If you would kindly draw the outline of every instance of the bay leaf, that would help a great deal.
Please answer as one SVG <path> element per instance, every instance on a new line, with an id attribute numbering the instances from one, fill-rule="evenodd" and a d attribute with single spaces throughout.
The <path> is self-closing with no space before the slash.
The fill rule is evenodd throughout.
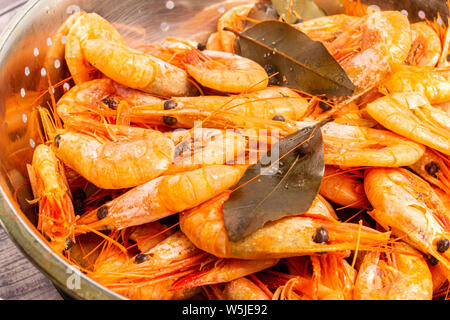
<path id="1" fill-rule="evenodd" d="M 278 21 L 270 20 L 259 23 L 240 33 L 228 28 L 225 29 L 238 35 L 236 51 L 241 55 L 257 62 L 264 67 L 278 73 L 272 84 L 293 88 L 313 95 L 342 96 L 351 96 L 356 88 L 339 64 L 330 54 L 322 43 L 310 39 L 307 35 L 288 24 Z"/>
<path id="2" fill-rule="evenodd" d="M 282 19 L 286 22 L 293 24 L 297 23 L 299 18 L 306 20 L 312 19 L 320 17 L 325 16 L 325 12 L 312 0 L 272 0 L 273 5 Z"/>
<path id="3" fill-rule="evenodd" d="M 252 233 L 262 227 L 268 222 L 292 215 L 296 215 L 306 212 L 312 204 L 318 193 L 324 173 L 324 160 L 323 141 L 320 127 L 331 120 L 327 120 L 322 123 L 304 128 L 278 142 L 269 151 L 259 162 L 248 169 L 224 206 L 224 222 L 230 241 L 237 241 Z"/>

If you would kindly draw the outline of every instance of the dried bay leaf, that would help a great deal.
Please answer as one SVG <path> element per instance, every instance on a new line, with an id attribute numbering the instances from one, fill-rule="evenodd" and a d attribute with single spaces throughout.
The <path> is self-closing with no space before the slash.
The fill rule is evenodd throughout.
<path id="1" fill-rule="evenodd" d="M 277 220 L 287 216 L 300 214 L 308 210 L 316 197 L 320 187 L 324 172 L 324 165 L 323 142 L 320 127 L 329 121 L 325 121 L 314 126 L 306 127 L 291 135 L 281 140 L 271 148 L 270 152 L 257 163 L 249 168 L 224 206 L 224 217 L 225 227 L 231 241 L 237 241 L 259 229 L 267 222 Z M 271 157 L 278 151 L 277 161 L 270 163 Z"/>
<path id="2" fill-rule="evenodd" d="M 232 31 L 239 35 L 237 42 L 237 51 L 240 55 L 257 62 L 266 68 L 275 70 L 278 74 L 274 84 L 300 90 L 313 95 L 342 96 L 352 96 L 355 87 L 348 76 L 339 64 L 330 54 L 323 44 L 312 40 L 307 35 L 288 24 L 278 21 L 270 20 L 256 24 L 242 33 L 227 28 L 228 31 Z"/>

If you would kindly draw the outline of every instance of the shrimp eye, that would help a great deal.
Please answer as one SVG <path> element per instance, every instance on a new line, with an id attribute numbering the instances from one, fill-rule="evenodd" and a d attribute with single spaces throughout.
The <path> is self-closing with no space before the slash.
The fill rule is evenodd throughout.
<path id="1" fill-rule="evenodd" d="M 164 102 L 164 110 L 170 110 L 176 108 L 177 104 L 174 100 L 171 99 Z"/>
<path id="2" fill-rule="evenodd" d="M 431 256 L 428 260 L 428 261 L 431 266 L 435 266 L 438 265 L 439 262 L 435 257 Z"/>
<path id="3" fill-rule="evenodd" d="M 447 251 L 449 249 L 450 245 L 450 241 L 448 239 L 442 238 L 444 239 L 440 239 L 437 243 L 437 248 L 438 252 L 443 253 Z"/>
<path id="4" fill-rule="evenodd" d="M 65 250 L 68 250 L 72 248 L 70 247 L 72 247 L 74 243 L 72 239 L 69 237 L 68 237 L 65 242 Z"/>
<path id="5" fill-rule="evenodd" d="M 435 178 L 437 178 L 437 172 L 439 172 L 441 168 L 440 169 L 440 165 L 437 162 L 431 161 L 429 164 L 425 165 L 425 169 L 429 175 Z"/>
<path id="6" fill-rule="evenodd" d="M 327 230 L 325 228 L 321 227 L 320 227 L 316 229 L 316 232 L 313 238 L 313 241 L 316 243 L 327 243 L 329 239 L 329 235 Z"/>
<path id="7" fill-rule="evenodd" d="M 108 212 L 108 208 L 105 206 L 100 207 L 97 211 L 97 216 L 99 220 L 101 220 L 105 218 L 107 216 Z"/>
<path id="8" fill-rule="evenodd" d="M 177 123 L 177 119 L 173 117 L 167 116 L 163 116 L 163 121 L 166 125 L 171 126 L 176 124 Z"/>
<path id="9" fill-rule="evenodd" d="M 114 97 L 108 97 L 101 100 L 101 101 L 111 109 L 116 110 L 117 110 L 117 108 L 120 103 L 119 99 L 118 99 Z"/>
<path id="10" fill-rule="evenodd" d="M 206 49 L 206 45 L 202 43 L 198 43 L 197 48 L 198 50 L 203 51 Z"/>
<path id="11" fill-rule="evenodd" d="M 135 258 L 135 263 L 138 264 L 142 263 L 148 260 L 148 256 L 145 254 L 138 254 Z"/>
<path id="12" fill-rule="evenodd" d="M 59 134 L 55 136 L 54 141 L 54 142 L 57 148 L 58 147 L 59 149 L 61 138 L 61 134 L 60 136 Z"/>
<path id="13" fill-rule="evenodd" d="M 447 57 L 447 61 L 450 61 L 450 53 Z"/>
<path id="14" fill-rule="evenodd" d="M 331 109 L 333 108 L 328 104 L 322 101 L 319 102 L 319 106 L 323 111 L 327 111 Z"/>
<path id="15" fill-rule="evenodd" d="M 286 121 L 284 117 L 281 115 L 275 115 L 272 119 L 272 120 L 277 121 L 284 122 Z"/>

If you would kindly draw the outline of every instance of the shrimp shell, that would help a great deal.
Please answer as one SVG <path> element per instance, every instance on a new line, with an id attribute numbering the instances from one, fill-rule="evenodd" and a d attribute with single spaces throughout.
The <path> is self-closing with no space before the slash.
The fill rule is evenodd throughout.
<path id="1" fill-rule="evenodd" d="M 358 225 L 340 223 L 328 217 L 329 206 L 322 204 L 326 201 L 319 197 L 315 200 L 312 206 L 306 214 L 297 216 L 289 217 L 268 223 L 262 228 L 241 240 L 234 242 L 229 241 L 223 218 L 223 204 L 228 197 L 229 193 L 225 193 L 183 214 L 180 218 L 180 226 L 182 231 L 198 248 L 222 258 L 255 259 L 284 258 L 321 252 L 340 251 L 354 248 L 356 238 L 360 237 L 362 247 L 381 245 L 390 235 L 379 233 L 369 228 L 363 227 L 358 231 Z M 327 229 L 330 234 L 330 241 L 326 244 L 320 244 L 313 241 L 314 234 L 319 226 Z"/>
<path id="2" fill-rule="evenodd" d="M 432 107 L 425 96 L 419 93 L 400 93 L 390 96 L 386 96 L 376 100 L 375 102 L 368 104 L 366 108 L 368 112 L 375 120 L 388 129 L 407 138 L 442 152 L 447 155 L 450 155 L 450 117 L 440 109 Z"/>
<path id="3" fill-rule="evenodd" d="M 134 187 L 149 181 L 167 171 L 173 160 L 175 147 L 173 142 L 159 131 L 147 130 L 145 136 L 141 138 L 132 138 L 122 141 L 101 143 L 96 139 L 88 135 L 75 132 L 69 132 L 59 135 L 55 139 L 54 152 L 66 165 L 100 188 L 107 189 L 118 189 Z"/>
<path id="4" fill-rule="evenodd" d="M 436 258 L 450 272 L 450 250 L 443 253 L 438 252 L 436 246 L 437 241 L 442 238 L 450 239 L 450 210 L 442 201 L 427 182 L 407 170 L 398 168 L 379 168 L 367 170 L 364 182 L 367 196 L 374 209 L 368 214 L 387 230 L 391 229 L 393 234 L 417 249 Z"/>
<path id="5" fill-rule="evenodd" d="M 247 166 L 212 165 L 191 171 L 159 177 L 135 188 L 95 210 L 87 213 L 78 220 L 78 225 L 86 225 L 91 228 L 98 229 L 119 229 L 151 222 L 197 206 L 232 187 L 239 181 L 246 170 Z M 98 210 L 106 210 L 108 215 L 101 220 L 98 215 Z"/>
<path id="6" fill-rule="evenodd" d="M 198 53 L 194 51 L 187 55 L 186 71 L 203 86 L 223 92 L 234 93 L 244 93 L 251 92 L 263 89 L 268 86 L 268 76 L 264 68 L 257 63 L 253 61 L 243 57 L 224 52 L 206 50 L 201 53 L 207 57 L 203 62 Z"/>
<path id="7" fill-rule="evenodd" d="M 189 81 L 188 76 L 185 71 L 164 61 L 139 51 L 129 48 L 124 45 L 102 39 L 86 40 L 83 46 L 83 51 L 86 58 L 90 63 L 104 74 L 115 81 L 123 85 L 146 92 L 162 96 L 188 96 L 194 94 L 196 90 L 192 83 Z"/>
<path id="8" fill-rule="evenodd" d="M 74 241 L 75 214 L 71 198 L 71 194 L 66 179 L 63 166 L 49 147 L 43 144 L 35 148 L 33 155 L 32 165 L 27 165 L 30 180 L 34 196 L 39 202 L 39 212 L 37 229 L 41 231 L 50 241 L 50 245 L 54 251 L 61 253 L 68 245 L 67 239 Z"/>
<path id="9" fill-rule="evenodd" d="M 390 78 L 383 85 L 391 94 L 396 93 L 412 92 L 421 93 L 425 95 L 431 104 L 435 104 L 444 103 L 450 101 L 450 67 L 442 68 L 435 68 L 423 66 L 400 66 L 395 68 L 394 72 Z"/>
<path id="10" fill-rule="evenodd" d="M 324 154 L 325 164 L 332 165 L 350 167 L 370 166 L 387 167 L 394 167 L 407 166 L 416 162 L 421 158 L 425 151 L 425 147 L 395 134 L 389 131 L 362 127 L 341 125 L 333 123 L 330 123 L 322 127 L 322 131 L 324 142 Z"/>
<path id="11" fill-rule="evenodd" d="M 402 243 L 396 243 L 393 247 L 394 253 L 390 253 L 389 258 L 382 259 L 380 252 L 369 252 L 365 255 L 356 280 L 354 292 L 354 298 L 357 300 L 431 300 L 433 293 L 433 285 L 431 273 L 425 260 L 418 252 L 406 244 Z M 395 250 L 402 251 L 396 254 Z"/>
<path id="12" fill-rule="evenodd" d="M 86 41 L 90 39 L 107 39 L 119 44 L 124 44 L 124 40 L 115 28 L 106 20 L 97 14 L 95 13 L 89 13 L 80 16 L 70 29 L 66 39 L 65 54 L 65 58 L 67 65 L 75 83 L 79 84 L 93 79 L 93 75 L 91 74 L 92 68 L 86 60 L 84 55 L 83 48 Z"/>

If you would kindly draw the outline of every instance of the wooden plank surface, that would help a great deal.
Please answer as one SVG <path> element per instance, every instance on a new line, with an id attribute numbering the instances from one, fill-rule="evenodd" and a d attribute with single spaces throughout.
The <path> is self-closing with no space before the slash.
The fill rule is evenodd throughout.
<path id="1" fill-rule="evenodd" d="M 62 299 L 49 279 L 30 263 L 9 238 L 5 231 L 0 226 L 0 299 L 30 300 L 49 300 Z M 17 12 L 17 10 L 27 1 L 19 0 L 0 0 L 0 32 L 4 29 L 9 21 Z"/>

